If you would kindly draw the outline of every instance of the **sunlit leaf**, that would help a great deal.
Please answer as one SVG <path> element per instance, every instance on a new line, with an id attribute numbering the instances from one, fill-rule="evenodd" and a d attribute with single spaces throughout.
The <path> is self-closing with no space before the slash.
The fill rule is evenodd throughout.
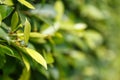
<path id="1" fill-rule="evenodd" d="M 18 0 L 20 3 L 31 9 L 35 9 L 35 7 L 25 0 Z"/>
<path id="2" fill-rule="evenodd" d="M 77 30 L 82 30 L 86 29 L 87 25 L 84 23 L 78 23 L 74 25 L 74 29 Z"/>
<path id="3" fill-rule="evenodd" d="M 62 2 L 63 1 L 58 0 L 57 2 L 56 0 L 55 6 L 54 6 L 57 13 L 56 20 L 57 21 L 58 21 L 62 18 L 64 11 L 64 6 Z"/>
<path id="4" fill-rule="evenodd" d="M 19 20 L 18 14 L 19 13 L 15 12 L 12 17 L 11 24 L 11 28 L 13 32 L 15 31 Z"/>
<path id="5" fill-rule="evenodd" d="M 48 35 L 37 33 L 39 32 L 31 32 L 30 34 L 30 38 L 44 38 Z"/>
<path id="6" fill-rule="evenodd" d="M 26 51 L 28 55 L 30 55 L 34 60 L 40 64 L 46 69 L 47 69 L 47 64 L 45 60 L 40 54 L 39 52 L 38 54 L 38 52 L 34 50 L 29 48 L 25 48 Z"/>
<path id="7" fill-rule="evenodd" d="M 31 29 L 31 26 L 28 20 L 26 19 L 25 23 L 24 32 L 24 39 L 26 45 L 28 42 Z"/>
<path id="8" fill-rule="evenodd" d="M 13 1 L 11 0 L 5 0 L 4 3 L 5 4 L 11 6 L 13 5 Z"/>
<path id="9" fill-rule="evenodd" d="M 58 22 L 54 23 L 54 24 L 50 26 L 46 29 L 42 31 L 42 34 L 47 35 L 54 35 L 56 33 L 54 32 L 58 32 L 56 31 L 60 28 L 60 24 L 61 23 Z"/>

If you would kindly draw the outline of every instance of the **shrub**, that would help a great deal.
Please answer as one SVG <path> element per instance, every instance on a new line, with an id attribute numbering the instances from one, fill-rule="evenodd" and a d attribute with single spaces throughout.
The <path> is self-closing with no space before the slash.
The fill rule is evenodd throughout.
<path id="1" fill-rule="evenodd" d="M 110 10 L 104 14 L 104 9 L 100 5 L 95 5 L 94 1 L 89 2 L 84 0 L 80 2 L 79 0 L 73 1 L 75 0 L 64 0 L 66 1 L 59 0 L 55 1 L 55 0 L 48 1 L 44 0 L 40 1 L 34 0 L 0 0 L 0 60 L 0 80 L 104 80 L 109 79 L 108 77 L 103 75 L 108 75 L 110 69 L 112 68 L 108 68 L 111 61 L 115 59 L 115 55 L 109 43 L 111 42 L 111 38 L 107 39 L 106 36 L 110 35 L 107 26 L 108 26 L 107 21 L 110 23 L 108 19 L 110 16 L 108 15 Z M 104 5 L 105 6 L 107 5 L 107 1 Z M 108 9 L 108 5 L 106 8 Z M 100 1 L 103 3 L 105 2 Z"/>

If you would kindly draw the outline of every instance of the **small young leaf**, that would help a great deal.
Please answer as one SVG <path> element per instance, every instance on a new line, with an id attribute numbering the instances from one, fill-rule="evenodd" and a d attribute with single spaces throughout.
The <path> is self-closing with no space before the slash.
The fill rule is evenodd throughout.
<path id="1" fill-rule="evenodd" d="M 20 3 L 31 9 L 35 9 L 35 7 L 25 0 L 18 0 Z"/>
<path id="2" fill-rule="evenodd" d="M 16 30 L 19 19 L 18 14 L 19 13 L 15 12 L 12 17 L 11 24 L 11 28 L 13 32 Z"/>
<path id="3" fill-rule="evenodd" d="M 28 42 L 31 29 L 31 26 L 28 20 L 26 19 L 25 23 L 24 32 L 24 39 L 26 45 Z"/>
<path id="4" fill-rule="evenodd" d="M 23 54 L 22 57 L 22 58 L 27 70 L 28 72 L 30 69 L 30 65 L 27 59 Z"/>
<path id="5" fill-rule="evenodd" d="M 33 59 L 44 67 L 45 67 L 46 70 L 47 68 L 47 64 L 45 60 L 38 52 L 34 50 L 29 48 L 25 48 L 26 51 L 28 55 L 30 55 Z"/>

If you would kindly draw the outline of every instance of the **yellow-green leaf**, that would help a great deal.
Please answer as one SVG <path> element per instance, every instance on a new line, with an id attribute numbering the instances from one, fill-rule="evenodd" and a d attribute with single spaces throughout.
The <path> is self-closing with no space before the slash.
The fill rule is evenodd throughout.
<path id="1" fill-rule="evenodd" d="M 11 24 L 11 28 L 13 32 L 16 30 L 19 19 L 18 14 L 19 13 L 15 12 L 12 17 Z"/>
<path id="2" fill-rule="evenodd" d="M 60 19 L 62 18 L 64 11 L 64 6 L 62 2 L 63 1 L 57 0 L 54 7 L 55 7 L 56 13 L 57 11 L 56 21 L 62 20 Z"/>
<path id="3" fill-rule="evenodd" d="M 25 23 L 24 32 L 24 39 L 26 45 L 28 42 L 31 29 L 31 26 L 28 20 L 26 19 Z"/>
<path id="4" fill-rule="evenodd" d="M 18 0 L 20 3 L 31 9 L 35 9 L 35 7 L 25 0 Z"/>
<path id="5" fill-rule="evenodd" d="M 25 48 L 26 51 L 28 55 L 30 55 L 34 60 L 40 64 L 46 69 L 47 69 L 47 64 L 45 60 L 40 54 L 39 52 L 38 54 L 38 52 L 34 50 L 29 48 Z"/>
<path id="6" fill-rule="evenodd" d="M 47 37 L 47 35 L 38 33 L 39 32 L 31 32 L 30 34 L 30 38 L 43 38 Z"/>
<path id="7" fill-rule="evenodd" d="M 24 68 L 20 77 L 18 80 L 30 80 L 30 69 L 28 72 L 26 68 Z"/>
<path id="8" fill-rule="evenodd" d="M 13 5 L 13 1 L 11 0 L 5 0 L 4 4 L 11 6 Z"/>
<path id="9" fill-rule="evenodd" d="M 30 69 L 30 65 L 27 59 L 23 54 L 22 57 L 22 58 L 27 70 L 28 72 Z"/>
<path id="10" fill-rule="evenodd" d="M 53 57 L 51 53 L 45 53 L 45 51 L 43 51 L 44 56 L 47 63 L 48 64 L 50 64 L 54 62 L 54 61 Z"/>

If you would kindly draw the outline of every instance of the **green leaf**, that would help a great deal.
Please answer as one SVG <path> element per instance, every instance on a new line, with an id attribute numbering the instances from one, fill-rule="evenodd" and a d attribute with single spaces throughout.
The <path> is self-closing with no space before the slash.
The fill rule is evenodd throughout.
<path id="1" fill-rule="evenodd" d="M 26 19 L 25 23 L 24 32 L 24 39 L 26 45 L 28 42 L 31 29 L 31 26 L 28 20 Z"/>
<path id="2" fill-rule="evenodd" d="M 57 13 L 56 20 L 57 21 L 61 20 L 62 17 L 64 12 L 64 6 L 62 2 L 63 1 L 58 0 L 58 2 L 57 0 L 54 6 Z"/>
<path id="3" fill-rule="evenodd" d="M 47 35 L 53 35 L 58 31 L 60 27 L 60 23 L 59 22 L 55 22 L 54 24 L 50 26 L 46 29 L 41 32 L 42 34 Z"/>
<path id="4" fill-rule="evenodd" d="M 28 72 L 30 70 L 30 66 L 29 62 L 26 57 L 22 54 L 22 58 L 27 70 Z"/>
<path id="5" fill-rule="evenodd" d="M 10 14 L 13 10 L 15 8 L 11 7 L 10 7 L 6 5 L 0 5 L 0 11 L 2 18 L 2 20 L 6 18 L 9 14 L 10 16 Z"/>
<path id="6" fill-rule="evenodd" d="M 4 40 L 8 41 L 9 44 L 10 40 L 10 39 L 7 33 L 1 28 L 0 29 L 0 38 L 4 39 Z"/>
<path id="7" fill-rule="evenodd" d="M 30 38 L 30 41 L 34 43 L 41 44 L 42 43 L 46 43 L 46 40 L 42 38 Z"/>
<path id="8" fill-rule="evenodd" d="M 11 28 L 13 32 L 16 30 L 18 23 L 19 19 L 18 14 L 19 13 L 15 12 L 12 17 L 11 24 Z"/>
<path id="9" fill-rule="evenodd" d="M 2 53 L 6 54 L 10 56 L 14 56 L 14 52 L 8 47 L 0 44 L 0 49 L 1 53 Z"/>
<path id="10" fill-rule="evenodd" d="M 11 6 L 13 5 L 13 1 L 11 0 L 0 0 L 0 4 L 5 4 Z"/>
<path id="11" fill-rule="evenodd" d="M 22 74 L 18 80 L 31 80 L 29 79 L 30 77 L 30 69 L 29 71 L 25 68 L 24 67 Z"/>
<path id="12" fill-rule="evenodd" d="M 45 51 L 43 51 L 44 56 L 47 63 L 48 64 L 50 64 L 54 62 L 54 61 L 53 57 L 51 53 L 45 53 Z"/>
<path id="13" fill-rule="evenodd" d="M 47 69 L 47 64 L 45 60 L 40 54 L 39 52 L 38 54 L 38 52 L 34 50 L 29 48 L 25 48 L 26 51 L 28 55 L 30 55 L 34 60 L 40 64 L 46 69 Z"/>
<path id="14" fill-rule="evenodd" d="M 24 24 L 26 20 L 26 18 L 24 14 L 20 13 L 19 12 L 19 16 L 21 24 Z"/>
<path id="15" fill-rule="evenodd" d="M 5 0 L 4 4 L 11 6 L 13 5 L 13 1 L 11 0 Z"/>
<path id="16" fill-rule="evenodd" d="M 103 43 L 103 39 L 100 33 L 97 32 L 92 30 L 86 30 L 84 37 L 87 44 L 91 49 L 94 49 L 101 45 Z"/>
<path id="17" fill-rule="evenodd" d="M 47 37 L 47 35 L 38 33 L 39 32 L 31 32 L 30 34 L 30 38 L 43 38 Z"/>
<path id="18" fill-rule="evenodd" d="M 83 16 L 84 14 L 87 18 L 88 17 L 92 19 L 99 20 L 103 20 L 104 18 L 104 17 L 101 10 L 100 10 L 96 7 L 92 5 L 86 5 L 85 7 L 84 5 L 81 12 Z"/>
<path id="19" fill-rule="evenodd" d="M 0 27 L 2 22 L 2 16 L 0 12 Z"/>
<path id="20" fill-rule="evenodd" d="M 25 0 L 18 0 L 20 3 L 31 9 L 35 9 L 35 7 Z"/>

